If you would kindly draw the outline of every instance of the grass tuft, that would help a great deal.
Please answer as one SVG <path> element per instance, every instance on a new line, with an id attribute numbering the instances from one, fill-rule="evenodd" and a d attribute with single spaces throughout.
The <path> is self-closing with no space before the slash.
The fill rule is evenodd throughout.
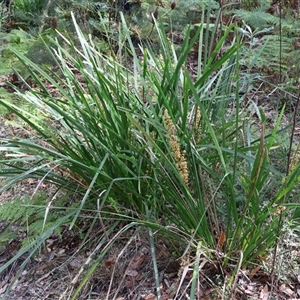
<path id="1" fill-rule="evenodd" d="M 256 263 L 275 246 L 283 224 L 282 218 L 288 215 L 287 203 L 299 180 L 299 163 L 286 178 L 270 164 L 269 155 L 273 149 L 283 113 L 283 109 L 271 133 L 266 133 L 266 118 L 262 110 L 258 110 L 259 121 L 255 120 L 261 134 L 254 138 L 248 129 L 253 121 L 247 113 L 239 110 L 240 105 L 236 83 L 241 81 L 238 59 L 241 45 L 237 37 L 230 45 L 225 44 L 227 37 L 235 32 L 233 25 L 225 29 L 212 50 L 207 38 L 199 54 L 196 75 L 192 75 L 187 70 L 190 65 L 191 52 L 197 42 L 203 41 L 205 25 L 198 25 L 195 32 L 189 25 L 180 50 L 175 51 L 174 44 L 168 39 L 159 20 L 152 20 L 159 39 L 159 50 L 154 51 L 150 46 L 140 44 L 138 51 L 133 45 L 123 15 L 120 29 L 124 34 L 117 57 L 110 57 L 98 51 L 92 40 L 84 35 L 73 16 L 77 36 L 72 40 L 57 32 L 60 38 L 52 40 L 53 49 L 48 49 L 57 65 L 55 69 L 43 69 L 15 49 L 11 49 L 26 68 L 37 86 L 26 92 L 16 89 L 16 93 L 30 105 L 35 107 L 35 112 L 0 98 L 1 105 L 19 117 L 34 134 L 34 138 L 2 139 L 0 149 L 6 156 L 0 161 L 5 167 L 0 170 L 0 176 L 6 179 L 1 190 L 7 189 L 27 178 L 42 178 L 75 195 L 77 205 L 65 221 L 73 229 L 83 216 L 92 218 L 89 233 L 100 221 L 101 235 L 93 252 L 81 270 L 65 293 L 75 299 L 119 236 L 136 224 L 148 227 L 157 291 L 160 295 L 159 279 L 155 246 L 155 230 L 169 239 L 188 245 L 185 255 L 195 256 L 191 284 L 191 300 L 196 289 L 198 272 L 208 262 L 232 270 L 231 283 L 235 285 L 235 279 L 241 268 Z M 282 183 L 266 200 L 266 191 L 275 174 L 282 179 Z M 50 234 L 49 228 L 41 236 L 37 245 L 41 245 Z M 182 270 L 182 281 L 191 266 L 186 266 Z M 61 227 L 62 221 L 54 224 Z"/>

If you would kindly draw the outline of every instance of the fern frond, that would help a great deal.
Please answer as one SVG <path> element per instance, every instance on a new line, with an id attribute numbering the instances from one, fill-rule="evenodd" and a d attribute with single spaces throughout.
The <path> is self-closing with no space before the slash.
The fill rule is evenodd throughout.
<path id="1" fill-rule="evenodd" d="M 273 25 L 275 26 L 279 24 L 279 18 L 270 14 L 265 12 L 261 7 L 259 7 L 249 11 L 244 9 L 234 10 L 233 12 L 238 18 L 242 20 L 256 30 L 258 29 L 262 29 L 271 26 L 269 25 Z"/>
<path id="2" fill-rule="evenodd" d="M 264 55 L 259 58 L 259 64 L 260 64 L 279 71 L 281 62 L 281 68 L 284 73 L 284 71 L 288 72 L 293 64 L 297 62 L 293 59 L 297 58 L 295 56 L 291 55 L 291 51 L 293 50 L 292 39 L 281 37 L 281 41 L 279 35 L 269 35 L 271 36 L 266 36 L 261 39 L 265 45 L 264 50 Z M 280 52 L 282 57 L 282 61 L 280 61 Z M 298 58 L 299 60 L 299 54 Z"/>
<path id="3" fill-rule="evenodd" d="M 24 217 L 24 210 L 22 209 L 22 205 L 24 204 L 21 200 L 17 199 L 10 202 L 4 203 L 4 204 L 0 206 L 0 219 L 3 221 L 7 221 L 11 223 L 16 223 L 21 219 Z"/>
<path id="4" fill-rule="evenodd" d="M 23 232 L 26 232 L 26 237 L 22 237 L 22 241 L 21 248 L 25 247 L 30 244 L 45 231 L 50 228 L 60 219 L 64 216 L 64 212 L 67 214 L 65 210 L 57 212 L 53 211 L 47 215 L 47 219 L 45 223 L 45 215 L 48 198 L 44 195 L 36 195 L 33 199 L 26 195 L 25 195 L 23 200 L 15 199 L 0 206 L 0 219 L 2 224 L 2 230 L 0 234 L 0 250 L 11 240 L 17 238 L 19 233 L 14 228 L 14 226 L 21 227 Z M 59 236 L 61 232 L 61 227 L 57 227 L 55 230 Z"/>

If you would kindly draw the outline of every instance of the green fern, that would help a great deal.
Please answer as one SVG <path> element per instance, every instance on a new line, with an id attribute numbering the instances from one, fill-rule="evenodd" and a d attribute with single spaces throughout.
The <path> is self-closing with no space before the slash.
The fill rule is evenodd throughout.
<path id="1" fill-rule="evenodd" d="M 23 203 L 21 200 L 17 199 L 10 202 L 5 203 L 1 206 L 0 207 L 0 219 L 3 221 L 7 221 L 11 223 L 16 223 L 24 217 L 24 211 L 22 208 Z"/>
<path id="2" fill-rule="evenodd" d="M 5 203 L 0 206 L 0 219 L 4 227 L 0 235 L 0 250 L 6 245 L 8 241 L 18 238 L 19 231 L 26 232 L 26 238 L 22 237 L 21 248 L 25 247 L 30 244 L 36 239 L 45 231 L 53 226 L 58 220 L 64 216 L 64 210 L 55 211 L 51 210 L 50 214 L 46 214 L 47 204 L 47 197 L 44 195 L 37 195 L 32 199 L 28 196 L 24 196 L 24 200 L 16 199 L 10 202 Z M 56 234 L 60 235 L 61 231 L 61 227 L 57 227 L 55 231 Z M 16 230 L 17 228 L 21 230 Z"/>
<path id="3" fill-rule="evenodd" d="M 265 12 L 265 8 L 264 6 L 260 6 L 250 11 L 244 9 L 234 10 L 233 12 L 238 18 L 242 20 L 256 30 L 260 29 L 260 30 L 270 26 L 271 25 L 275 26 L 279 24 L 279 18 L 270 14 Z"/>
<path id="4" fill-rule="evenodd" d="M 271 68 L 275 69 L 279 71 L 281 65 L 282 71 L 290 72 L 293 65 L 298 63 L 296 62 L 299 58 L 299 53 L 292 53 L 293 49 L 293 38 L 288 38 L 283 36 L 281 37 L 277 35 L 270 35 L 262 38 L 262 41 L 264 45 L 264 58 L 262 55 L 259 59 L 260 63 Z M 281 56 L 281 62 L 280 59 L 280 54 Z"/>

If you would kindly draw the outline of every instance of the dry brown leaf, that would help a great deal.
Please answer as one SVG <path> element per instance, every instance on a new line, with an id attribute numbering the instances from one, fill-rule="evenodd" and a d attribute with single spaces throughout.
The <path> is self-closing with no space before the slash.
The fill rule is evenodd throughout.
<path id="1" fill-rule="evenodd" d="M 6 282 L 5 283 L 3 282 L 0 286 L 0 295 L 5 293 L 6 290 L 9 284 Z"/>
<path id="2" fill-rule="evenodd" d="M 49 277 L 52 273 L 52 271 L 51 271 L 47 273 L 43 275 L 43 276 L 36 280 L 36 283 L 38 283 L 44 280 L 44 279 Z"/>
<path id="3" fill-rule="evenodd" d="M 248 285 L 246 290 L 244 290 L 244 293 L 248 295 L 252 295 L 253 296 L 257 291 L 257 287 L 249 284 L 250 285 Z"/>
<path id="4" fill-rule="evenodd" d="M 106 267 L 110 267 L 115 264 L 116 260 L 115 261 L 115 257 L 112 257 L 108 258 L 108 259 L 104 261 Z"/>
<path id="5" fill-rule="evenodd" d="M 136 277 L 138 274 L 138 272 L 134 270 L 126 270 L 126 275 L 130 276 L 131 277 Z"/>
<path id="6" fill-rule="evenodd" d="M 258 266 L 252 270 L 249 275 L 249 279 L 252 280 L 253 278 L 261 268 L 261 266 Z"/>
<path id="7" fill-rule="evenodd" d="M 135 283 L 135 279 L 134 281 L 133 277 L 129 277 L 125 280 L 124 285 L 126 288 L 130 288 L 134 287 Z"/>
<path id="8" fill-rule="evenodd" d="M 226 232 L 224 231 L 222 231 L 219 236 L 218 240 L 217 249 L 218 251 L 222 251 L 224 244 L 226 241 Z"/>
<path id="9" fill-rule="evenodd" d="M 50 266 L 52 265 L 48 262 L 49 263 L 44 263 L 39 266 L 36 272 L 39 273 Z"/>
<path id="10" fill-rule="evenodd" d="M 202 300 L 211 300 L 212 298 L 210 296 L 206 295 L 206 296 L 199 298 Z"/>
<path id="11" fill-rule="evenodd" d="M 166 246 L 164 246 L 158 251 L 157 255 L 157 259 L 165 258 L 169 258 L 170 257 L 170 253 L 167 249 Z"/>
<path id="12" fill-rule="evenodd" d="M 138 253 L 132 260 L 130 264 L 130 269 L 136 269 L 143 263 L 146 258 L 146 255 L 142 254 L 140 254 Z"/>
<path id="13" fill-rule="evenodd" d="M 202 299 L 200 298 L 204 296 L 204 295 L 203 291 L 200 289 L 199 289 L 197 293 L 197 298 L 200 299 Z"/>
<path id="14" fill-rule="evenodd" d="M 260 294 L 260 298 L 258 299 L 263 300 L 268 300 L 269 296 L 269 292 L 268 285 L 265 285 Z"/>
<path id="15" fill-rule="evenodd" d="M 288 288 L 287 288 L 282 292 L 285 294 L 289 296 L 290 297 L 294 297 L 295 295 L 294 291 L 292 289 Z"/>
<path id="16" fill-rule="evenodd" d="M 84 263 L 85 262 L 81 259 L 79 258 L 75 258 L 71 260 L 69 266 L 70 264 L 70 267 L 74 269 L 78 269 L 81 268 Z"/>
<path id="17" fill-rule="evenodd" d="M 209 299 L 212 297 L 208 296 L 216 291 L 216 289 L 215 288 L 211 288 L 204 291 L 205 295 L 202 299 L 204 300 L 205 299 Z"/>
<path id="18" fill-rule="evenodd" d="M 157 300 L 156 296 L 153 294 L 149 294 L 145 296 L 141 299 L 146 300 Z"/>
<path id="19" fill-rule="evenodd" d="M 279 286 L 279 291 L 281 291 L 281 292 L 285 290 L 286 286 L 284 283 Z"/>

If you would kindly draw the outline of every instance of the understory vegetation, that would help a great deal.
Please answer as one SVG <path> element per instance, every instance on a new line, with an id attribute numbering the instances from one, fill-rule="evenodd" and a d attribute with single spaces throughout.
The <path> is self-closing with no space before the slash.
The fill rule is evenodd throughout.
<path id="1" fill-rule="evenodd" d="M 85 260 L 60 295 L 60 299 L 116 299 L 129 293 L 123 277 L 114 287 L 115 269 L 125 250 L 136 238 L 135 231 L 142 240 L 147 240 L 152 264 L 153 298 L 147 293 L 143 299 L 190 299 L 202 299 L 202 290 L 210 291 L 210 299 L 240 299 L 236 292 L 240 277 L 245 273 L 251 279 L 261 272 L 275 278 L 287 264 L 282 263 L 283 255 L 293 261 L 293 245 L 299 245 L 299 186 L 300 170 L 297 129 L 300 44 L 299 8 L 293 0 L 271 5 L 268 1 L 243 1 L 238 5 L 229 1 L 82 1 L 55 1 L 16 0 L 11 3 L 1 2 L 1 28 L 0 37 L 1 65 L 0 74 L 8 84 L 1 84 L 0 107 L 1 121 L 7 130 L 0 135 L 0 161 L 1 193 L 17 189 L 23 181 L 35 184 L 35 190 L 0 204 L 0 218 L 4 223 L 0 237 L 0 249 L 5 252 L 11 241 L 19 240 L 20 245 L 16 253 L 0 265 L 0 274 L 6 272 L 19 260 L 24 259 L 3 294 L 6 298 L 31 260 L 48 251 L 49 240 L 62 240 L 67 231 L 79 237 L 73 254 L 85 254 Z M 162 285 L 159 244 L 163 241 L 173 260 L 178 262 L 174 284 L 169 290 Z M 104 265 L 112 268 L 107 286 L 101 294 L 87 296 L 94 274 Z M 132 263 L 121 272 L 137 279 Z M 111 250 L 119 247 L 123 249 L 113 260 L 109 255 Z M 297 274 L 299 267 L 297 263 L 289 275 Z M 43 185 L 50 186 L 46 193 L 41 192 Z"/>

